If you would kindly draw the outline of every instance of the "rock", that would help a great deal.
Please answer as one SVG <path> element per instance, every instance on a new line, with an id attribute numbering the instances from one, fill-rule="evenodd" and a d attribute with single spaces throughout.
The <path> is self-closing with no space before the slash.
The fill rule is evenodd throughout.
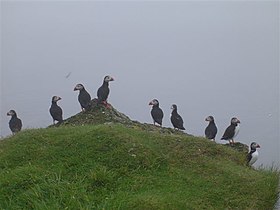
<path id="1" fill-rule="evenodd" d="M 109 125 L 115 123 L 119 123 L 127 126 L 139 129 L 150 132 L 150 131 L 154 132 L 158 132 L 164 134 L 175 134 L 190 135 L 182 131 L 178 131 L 171 128 L 161 127 L 150 124 L 145 123 L 141 123 L 137 121 L 131 120 L 129 117 L 122 113 L 117 110 L 111 105 L 107 108 L 102 104 L 98 104 L 96 98 L 90 101 L 90 107 L 87 111 L 81 112 L 69 118 L 64 120 L 59 126 L 68 125 L 77 126 L 89 124 L 93 125 L 100 124 L 105 124 Z M 53 127 L 53 125 L 52 125 L 48 127 Z"/>
<path id="2" fill-rule="evenodd" d="M 245 144 L 239 142 L 235 142 L 234 145 L 231 145 L 228 143 L 224 145 L 240 152 L 245 153 L 247 154 L 249 150 L 249 146 Z"/>

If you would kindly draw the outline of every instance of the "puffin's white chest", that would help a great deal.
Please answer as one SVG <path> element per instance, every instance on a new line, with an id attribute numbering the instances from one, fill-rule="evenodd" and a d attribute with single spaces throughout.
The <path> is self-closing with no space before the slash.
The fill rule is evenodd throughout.
<path id="1" fill-rule="evenodd" d="M 250 161 L 249 162 L 250 165 L 253 165 L 257 160 L 259 155 L 257 149 L 253 154 L 252 152 L 252 157 Z"/>
<path id="2" fill-rule="evenodd" d="M 237 124 L 237 126 L 235 128 L 234 134 L 233 138 L 234 138 L 238 135 L 240 128 L 239 124 Z"/>

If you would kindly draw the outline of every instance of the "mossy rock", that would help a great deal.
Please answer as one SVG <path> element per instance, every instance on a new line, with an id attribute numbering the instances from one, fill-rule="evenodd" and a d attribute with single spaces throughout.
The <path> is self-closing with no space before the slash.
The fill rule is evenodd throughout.
<path id="1" fill-rule="evenodd" d="M 247 154 L 249 150 L 249 146 L 245 144 L 238 142 L 236 142 L 232 145 L 228 143 L 229 144 L 225 144 L 225 146 L 226 146 L 238 151 L 238 152 L 245 153 Z"/>
<path id="2" fill-rule="evenodd" d="M 103 105 L 104 104 L 99 104 L 98 105 L 97 100 L 96 98 L 91 101 L 90 107 L 87 111 L 83 111 L 63 121 L 64 122 L 59 125 L 68 125 L 77 126 L 89 124 L 97 125 L 95 124 L 114 123 L 131 124 L 132 122 L 129 118 L 129 117 L 124 114 L 117 111 L 113 106 L 109 105 L 109 107 L 108 108 Z"/>
<path id="3" fill-rule="evenodd" d="M 177 134 L 186 135 L 190 136 L 190 134 L 170 128 L 162 127 L 150 124 L 137 122 L 139 121 L 132 120 L 126 115 L 120 112 L 114 108 L 111 104 L 107 107 L 102 104 L 98 104 L 96 97 L 90 104 L 90 108 L 86 111 L 82 111 L 75 115 L 69 118 L 64 120 L 61 124 L 52 125 L 49 127 L 67 125 L 76 126 L 91 125 L 104 124 L 119 123 L 128 127 L 132 127 L 136 129 L 147 131 L 156 132 L 164 134 Z"/>

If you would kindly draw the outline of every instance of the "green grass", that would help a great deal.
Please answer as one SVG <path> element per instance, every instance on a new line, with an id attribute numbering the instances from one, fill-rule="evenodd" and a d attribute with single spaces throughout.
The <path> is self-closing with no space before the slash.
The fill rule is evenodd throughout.
<path id="1" fill-rule="evenodd" d="M 123 209 L 225 209 L 272 209 L 277 197 L 277 192 L 279 172 L 270 170 L 256 170 L 246 167 L 244 154 L 227 147 L 213 143 L 201 138 L 178 134 L 161 132 L 161 128 L 154 131 L 148 131 L 140 127 L 120 124 L 103 124 L 97 125 L 72 126 L 68 125 L 54 128 L 27 130 L 5 139 L 0 144 L 0 209 Z"/>

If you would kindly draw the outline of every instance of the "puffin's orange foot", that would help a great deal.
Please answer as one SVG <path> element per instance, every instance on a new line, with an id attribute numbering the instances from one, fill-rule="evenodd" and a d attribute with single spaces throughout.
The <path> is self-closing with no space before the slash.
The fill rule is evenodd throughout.
<path id="1" fill-rule="evenodd" d="M 111 104 L 110 104 L 106 101 L 102 101 L 102 103 L 106 108 L 110 109 L 112 107 Z"/>
<path id="2" fill-rule="evenodd" d="M 105 107 L 109 109 L 111 109 L 112 108 L 111 104 L 107 103 L 106 103 Z"/>

